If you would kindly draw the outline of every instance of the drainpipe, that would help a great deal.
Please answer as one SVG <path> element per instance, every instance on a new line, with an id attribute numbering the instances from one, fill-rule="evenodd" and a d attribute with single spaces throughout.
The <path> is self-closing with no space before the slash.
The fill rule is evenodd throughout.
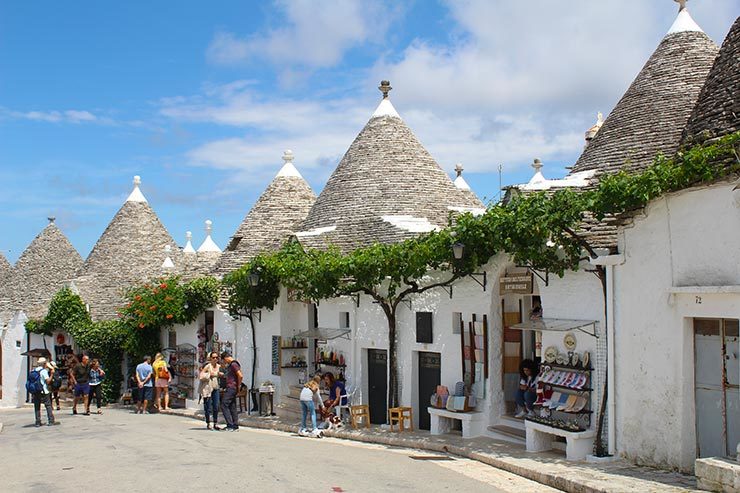
<path id="1" fill-rule="evenodd" d="M 624 256 L 620 254 L 612 255 L 600 256 L 589 261 L 594 265 L 600 265 L 605 267 L 606 277 L 606 318 L 607 372 L 607 402 L 608 424 L 607 433 L 608 451 L 611 456 L 616 455 L 616 411 L 615 388 L 615 352 L 614 333 L 615 329 L 614 316 L 614 266 L 624 264 Z"/>

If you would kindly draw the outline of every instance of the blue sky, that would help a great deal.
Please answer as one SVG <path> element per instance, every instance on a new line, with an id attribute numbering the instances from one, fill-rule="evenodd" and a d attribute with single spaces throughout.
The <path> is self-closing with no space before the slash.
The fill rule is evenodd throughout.
<path id="1" fill-rule="evenodd" d="M 560 177 L 581 152 L 583 132 L 593 124 L 597 110 L 607 115 L 674 20 L 678 6 L 669 0 L 604 2 L 574 0 L 566 2 L 473 0 L 458 2 L 409 1 L 179 2 L 0 2 L 0 210 L 0 250 L 12 263 L 52 216 L 84 258 L 131 190 L 132 175 L 141 174 L 144 194 L 174 238 L 182 244 L 186 230 L 193 230 L 195 247 L 203 240 L 203 220 L 214 220 L 214 239 L 222 247 L 281 165 L 282 150 L 289 148 L 296 154 L 295 164 L 317 193 L 379 102 L 378 81 L 391 79 L 393 104 L 443 168 L 451 173 L 456 162 L 464 163 L 466 179 L 481 198 L 496 198 L 499 164 L 503 165 L 504 184 L 528 181 L 532 158 L 542 158 L 546 177 Z M 697 0 L 688 3 L 693 18 L 719 45 L 740 9 L 734 0 Z"/>

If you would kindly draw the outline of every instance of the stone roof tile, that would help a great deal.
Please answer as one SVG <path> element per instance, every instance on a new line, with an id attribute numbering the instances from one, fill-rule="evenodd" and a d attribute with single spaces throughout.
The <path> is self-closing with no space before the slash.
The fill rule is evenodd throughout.
<path id="1" fill-rule="evenodd" d="M 386 95 L 391 86 L 384 80 L 380 88 L 385 94 L 378 108 L 350 146 L 311 209 L 297 236 L 299 241 L 307 248 L 323 248 L 334 245 L 345 251 L 375 243 L 389 243 L 401 241 L 419 235 L 413 228 L 405 228 L 393 224 L 411 224 L 407 221 L 387 221 L 383 217 L 408 216 L 421 222 L 426 221 L 436 227 L 446 227 L 452 208 L 483 209 L 483 205 L 475 195 L 456 188 L 449 176 L 439 166 L 394 109 Z"/>
<path id="2" fill-rule="evenodd" d="M 283 157 L 284 165 L 253 206 L 239 226 L 213 268 L 214 275 L 222 276 L 238 268 L 260 253 L 279 249 L 306 217 L 317 196 L 292 163 L 294 157 L 291 151 L 286 151 Z"/>
<path id="3" fill-rule="evenodd" d="M 719 137 L 740 130 L 740 17 L 738 17 L 732 26 L 721 47 L 699 96 L 683 135 L 684 141 Z"/>

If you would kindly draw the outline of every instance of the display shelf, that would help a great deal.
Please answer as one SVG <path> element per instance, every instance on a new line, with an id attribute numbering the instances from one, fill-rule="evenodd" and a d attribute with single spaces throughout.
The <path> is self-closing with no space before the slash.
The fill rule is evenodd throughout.
<path id="1" fill-rule="evenodd" d="M 281 346 L 281 349 L 284 350 L 304 350 L 309 348 L 306 346 Z"/>
<path id="2" fill-rule="evenodd" d="M 586 409 L 579 411 L 567 411 L 554 409 L 550 409 L 550 408 L 542 405 L 534 404 L 534 406 L 540 408 L 549 409 L 550 412 L 556 412 L 570 414 L 591 414 L 594 412 L 591 410 L 584 410 Z"/>
<path id="3" fill-rule="evenodd" d="M 298 365 L 293 366 L 289 365 L 287 366 L 281 366 L 282 369 L 306 369 L 307 367 L 307 365 L 298 366 Z"/>
<path id="4" fill-rule="evenodd" d="M 543 385 L 557 388 L 569 390 L 575 392 L 591 392 L 594 390 L 593 389 L 589 387 L 577 388 L 570 387 L 563 385 L 553 384 L 542 382 Z"/>
<path id="5" fill-rule="evenodd" d="M 551 419 L 533 416 L 526 416 L 524 420 L 530 421 L 552 427 L 553 428 L 559 429 L 572 432 L 580 432 L 587 431 L 589 427 L 582 427 L 575 424 L 570 426 L 566 423 L 559 420 L 551 420 Z"/>
<path id="6" fill-rule="evenodd" d="M 337 364 L 326 362 L 315 362 L 316 366 L 329 366 L 337 368 L 345 368 L 348 366 L 345 364 Z"/>
<path id="7" fill-rule="evenodd" d="M 576 367 L 569 365 L 562 365 L 554 363 L 549 363 L 543 362 L 540 366 L 547 366 L 555 370 L 561 370 L 579 372 L 587 372 L 589 373 L 593 371 L 593 368 L 589 367 L 590 368 L 582 368 Z"/>

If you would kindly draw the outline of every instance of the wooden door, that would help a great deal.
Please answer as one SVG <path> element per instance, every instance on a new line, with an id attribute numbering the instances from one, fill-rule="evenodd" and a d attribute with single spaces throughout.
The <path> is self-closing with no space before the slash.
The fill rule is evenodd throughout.
<path id="1" fill-rule="evenodd" d="M 368 349 L 368 383 L 369 397 L 368 402 L 372 424 L 385 424 L 387 421 L 387 352 L 383 350 Z"/>
<path id="2" fill-rule="evenodd" d="M 418 396 L 419 408 L 416 413 L 419 417 L 419 429 L 429 430 L 431 421 L 428 409 L 430 402 L 430 398 L 436 391 L 437 386 L 441 384 L 441 354 L 429 352 L 418 352 Z"/>

